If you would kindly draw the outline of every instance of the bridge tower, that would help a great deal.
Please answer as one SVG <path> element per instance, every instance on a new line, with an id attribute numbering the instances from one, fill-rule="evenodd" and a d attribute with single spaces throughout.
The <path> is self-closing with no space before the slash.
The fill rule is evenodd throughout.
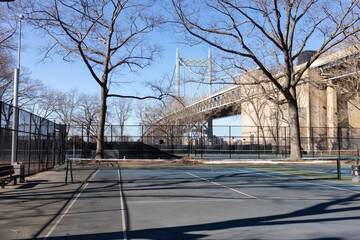
<path id="1" fill-rule="evenodd" d="M 208 54 L 208 58 L 201 59 L 189 58 L 181 58 L 179 53 L 179 49 L 177 49 L 176 52 L 175 78 L 175 96 L 179 99 L 181 99 L 180 92 L 180 84 L 181 80 L 180 75 L 180 67 L 182 67 L 193 73 L 190 68 L 205 68 L 206 70 L 207 76 L 203 75 L 202 74 L 201 78 L 208 80 L 201 83 L 202 84 L 207 84 L 207 94 L 210 95 L 212 94 L 212 83 L 213 73 L 211 55 L 211 51 L 209 48 Z M 208 144 L 211 145 L 213 136 L 213 123 L 212 119 L 208 119 L 207 122 L 208 126 L 207 128 Z M 184 80 L 184 86 L 186 83 L 185 76 L 183 76 Z M 185 90 L 185 85 L 184 88 Z M 190 96 L 193 97 L 195 96 Z"/>
<path id="2" fill-rule="evenodd" d="M 211 55 L 211 51 L 209 48 L 208 54 L 208 58 L 206 59 L 183 58 L 180 57 L 179 53 L 179 49 L 177 49 L 176 52 L 175 79 L 176 79 L 175 84 L 175 91 L 176 97 L 180 98 L 180 67 L 184 67 L 188 69 L 192 67 L 198 67 L 207 68 L 207 82 L 203 84 L 208 84 L 208 95 L 212 95 L 212 64 Z"/>

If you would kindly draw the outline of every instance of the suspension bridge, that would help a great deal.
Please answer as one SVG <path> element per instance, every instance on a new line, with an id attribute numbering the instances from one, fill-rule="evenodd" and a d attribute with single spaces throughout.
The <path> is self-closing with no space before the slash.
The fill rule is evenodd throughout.
<path id="1" fill-rule="evenodd" d="M 239 69 L 226 69 L 213 60 L 209 50 L 207 58 L 199 59 L 181 57 L 177 49 L 175 69 L 172 80 L 175 84 L 175 95 L 180 103 L 170 107 L 164 117 L 154 125 L 185 125 L 184 129 L 170 134 L 183 135 L 193 130 L 200 132 L 205 131 L 205 135 L 210 142 L 213 137 L 213 119 L 234 115 L 241 115 L 241 126 L 249 126 L 246 131 L 242 130 L 242 135 L 249 135 L 250 139 L 257 137 L 259 141 L 266 141 L 261 139 L 269 138 L 276 142 L 282 137 L 286 138 L 286 133 L 279 130 L 288 126 L 287 120 L 286 105 L 279 106 L 271 102 L 263 95 L 263 90 L 277 98 L 282 98 L 272 84 L 257 86 L 245 86 L 249 78 L 260 80 L 263 76 L 261 70 L 255 69 L 243 72 Z M 344 50 L 327 55 L 315 61 L 312 65 L 310 70 L 304 74 L 302 82 L 297 87 L 299 114 L 299 119 L 303 141 L 302 145 L 305 150 L 312 151 L 316 148 L 326 148 L 333 146 L 338 135 L 344 135 L 339 128 L 347 128 L 351 123 L 354 128 L 358 128 L 358 123 L 354 122 L 360 115 L 360 111 L 355 107 L 351 107 L 349 101 L 346 106 L 350 106 L 345 112 L 339 104 L 343 101 L 342 94 L 336 86 L 345 81 L 354 81 L 359 71 L 350 67 L 358 61 L 358 54 Z M 310 59 L 314 51 L 305 51 L 299 56 L 296 68 L 300 67 Z M 158 131 L 156 127 L 149 127 L 147 132 L 152 133 Z M 329 139 L 323 143 L 319 143 L 325 138 Z M 325 143 L 326 147 L 316 147 Z M 162 134 L 167 133 L 167 130 L 161 130 Z M 340 119 L 340 115 L 346 118 Z"/>
<path id="2" fill-rule="evenodd" d="M 208 52 L 208 58 L 199 59 L 191 58 L 184 58 L 180 57 L 178 48 L 176 52 L 175 77 L 175 96 L 181 103 L 168 117 L 173 118 L 185 124 L 191 116 L 191 121 L 198 121 L 201 119 L 211 122 L 215 118 L 239 114 L 241 113 L 240 103 L 246 100 L 245 96 L 241 97 L 241 87 L 239 84 L 241 80 L 242 74 L 222 67 L 211 58 L 211 51 Z"/>

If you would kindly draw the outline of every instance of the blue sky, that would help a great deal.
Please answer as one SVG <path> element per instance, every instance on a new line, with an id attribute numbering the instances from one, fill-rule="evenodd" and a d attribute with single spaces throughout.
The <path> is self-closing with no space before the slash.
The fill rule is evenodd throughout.
<path id="1" fill-rule="evenodd" d="M 22 29 L 21 64 L 21 68 L 29 71 L 32 78 L 41 80 L 43 83 L 53 88 L 65 92 L 75 88 L 81 93 L 93 94 L 100 95 L 100 88 L 91 75 L 85 65 L 81 60 L 70 62 L 63 61 L 62 57 L 57 55 L 52 55 L 52 60 L 48 59 L 41 61 L 45 54 L 41 50 L 41 46 L 46 43 L 42 35 L 38 35 L 33 31 L 23 24 Z M 170 33 L 163 32 L 153 34 L 153 40 L 157 42 L 162 48 L 161 56 L 154 61 L 150 66 L 135 73 L 128 72 L 121 77 L 118 81 L 126 81 L 128 84 L 122 84 L 117 88 L 112 88 L 111 93 L 144 95 L 151 94 L 150 89 L 146 86 L 146 82 L 154 82 L 161 81 L 164 75 L 167 74 L 171 76 L 174 70 L 175 64 L 176 49 L 179 48 L 180 57 L 187 58 L 207 58 L 209 46 L 205 45 L 189 46 L 178 42 Z M 215 120 L 214 125 L 240 124 L 240 116 Z M 132 118 L 129 123 L 136 124 L 136 119 Z"/>
<path id="2" fill-rule="evenodd" d="M 42 36 L 37 36 L 32 32 L 26 31 L 25 26 L 23 26 L 21 61 L 21 67 L 27 68 L 31 72 L 31 76 L 35 79 L 40 79 L 46 84 L 51 86 L 55 89 L 63 91 L 67 91 L 76 87 L 81 92 L 99 94 L 99 86 L 92 77 L 82 61 L 68 62 L 63 61 L 61 56 L 52 55 L 53 61 L 49 60 L 41 61 L 43 54 L 40 49 L 40 46 L 46 43 L 42 40 Z M 160 45 L 164 48 L 160 58 L 155 59 L 152 65 L 135 73 L 128 72 L 120 81 L 124 81 L 137 82 L 141 83 L 147 80 L 153 81 L 160 80 L 164 74 L 172 72 L 175 65 L 175 58 L 176 48 L 179 47 L 182 55 L 189 55 L 188 57 L 207 57 L 207 52 L 204 46 L 191 47 L 178 44 L 171 39 L 171 37 L 165 37 L 161 39 Z M 130 88 L 126 89 L 127 94 L 130 91 L 137 91 Z"/>

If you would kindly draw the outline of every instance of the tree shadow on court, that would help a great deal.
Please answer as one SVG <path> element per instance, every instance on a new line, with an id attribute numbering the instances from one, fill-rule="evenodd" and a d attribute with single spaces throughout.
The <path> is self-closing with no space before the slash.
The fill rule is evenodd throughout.
<path id="1" fill-rule="evenodd" d="M 169 235 L 173 239 L 202 239 L 203 235 L 196 234 L 192 232 L 206 232 L 222 230 L 230 230 L 236 228 L 273 226 L 282 225 L 287 225 L 329 222 L 352 220 L 360 220 L 360 216 L 344 217 L 325 217 L 320 215 L 328 214 L 341 213 L 355 211 L 359 211 L 360 207 L 346 207 L 347 204 L 354 201 L 358 201 L 360 197 L 360 194 L 356 194 L 347 198 L 316 204 L 316 205 L 306 208 L 287 213 L 274 215 L 240 219 L 194 225 L 183 226 L 164 228 L 145 229 L 143 230 L 131 231 L 128 233 L 129 239 L 141 239 L 162 240 L 169 239 Z M 322 239 L 340 239 L 342 238 L 330 237 Z M 333 206 L 346 206 L 339 208 L 330 208 Z M 262 233 L 260 229 L 258 233 Z M 241 239 L 241 235 L 237 237 Z M 253 240 L 257 238 L 249 238 Z M 319 240 L 322 238 L 314 238 Z"/>
<path id="2" fill-rule="evenodd" d="M 171 227 L 164 227 L 139 230 L 129 230 L 127 233 L 128 239 L 150 239 L 148 240 L 190 239 L 195 240 L 210 236 L 212 231 L 221 231 L 228 230 L 229 233 L 233 229 L 237 228 L 237 230 L 247 227 L 257 227 L 276 226 L 302 224 L 321 223 L 341 221 L 352 220 L 360 220 L 360 216 L 350 216 L 346 217 L 343 213 L 340 217 L 325 217 L 324 214 L 331 214 L 351 212 L 360 210 L 360 206 L 353 207 L 351 206 L 347 207 L 351 202 L 358 201 L 360 197 L 360 194 L 356 194 L 349 197 L 345 198 L 317 204 L 310 207 L 287 213 L 273 215 L 231 220 L 209 223 Z M 123 232 L 118 231 L 107 233 L 85 234 L 78 235 L 50 237 L 46 239 L 51 239 L 55 240 L 60 239 L 72 239 L 76 240 L 83 239 L 102 239 L 106 240 L 117 239 L 124 239 Z M 340 240 L 346 238 L 333 237 L 329 236 L 327 237 L 313 238 L 313 240 Z M 240 234 L 239 239 L 262 239 L 257 237 L 252 238 L 247 235 L 241 236 Z M 258 232 L 260 234 L 264 234 L 260 228 Z M 296 236 L 303 240 L 305 236 Z M 319 235 L 324 235 L 320 231 Z"/>

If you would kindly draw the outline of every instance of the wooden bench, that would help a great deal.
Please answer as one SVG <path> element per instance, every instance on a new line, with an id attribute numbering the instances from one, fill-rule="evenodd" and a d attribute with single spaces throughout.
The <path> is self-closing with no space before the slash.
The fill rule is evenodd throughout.
<path id="1" fill-rule="evenodd" d="M 9 165 L 7 166 L 0 166 L 0 176 L 1 188 L 4 189 L 5 187 L 5 183 L 8 182 L 12 182 L 10 181 L 14 180 L 14 185 L 18 184 L 17 183 L 17 178 L 21 177 L 19 176 L 21 175 L 15 175 L 14 167 L 13 165 Z"/>

